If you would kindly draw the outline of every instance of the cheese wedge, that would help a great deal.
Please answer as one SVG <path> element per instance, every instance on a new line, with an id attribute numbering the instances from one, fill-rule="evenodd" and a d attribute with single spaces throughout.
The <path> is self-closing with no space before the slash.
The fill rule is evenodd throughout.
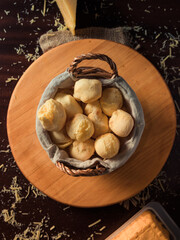
<path id="1" fill-rule="evenodd" d="M 77 0 L 56 0 L 56 2 L 63 16 L 65 24 L 69 29 L 73 35 L 75 35 L 76 19 L 76 14 Z"/>

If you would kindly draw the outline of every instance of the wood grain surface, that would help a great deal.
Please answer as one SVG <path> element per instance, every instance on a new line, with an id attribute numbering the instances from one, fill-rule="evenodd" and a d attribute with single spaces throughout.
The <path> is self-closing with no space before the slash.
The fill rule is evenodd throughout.
<path id="1" fill-rule="evenodd" d="M 110 205 L 129 198 L 145 188 L 158 174 L 166 161 L 171 149 L 174 140 L 176 125 L 176 121 L 174 105 L 169 91 L 164 81 L 161 76 L 152 64 L 141 55 L 128 47 L 109 41 L 87 39 L 64 44 L 44 54 L 27 69 L 16 86 L 11 98 L 8 111 L 7 122 L 8 137 L 13 155 L 20 169 L 26 178 L 39 189 L 50 197 L 60 202 L 74 206 L 85 207 L 96 207 Z M 35 128 L 35 120 L 37 107 L 42 94 L 44 90 L 52 78 L 66 70 L 69 65 L 75 56 L 89 52 L 107 54 L 117 65 L 119 73 L 130 85 L 134 90 L 142 105 L 144 111 L 146 126 L 140 143 L 135 153 L 131 158 L 124 166 L 110 174 L 96 177 L 81 177 L 75 178 L 67 175 L 58 170 L 48 157 L 46 153 L 42 148 L 37 138 Z M 83 65 L 100 67 L 109 70 L 107 64 L 100 61 L 86 61 Z"/>

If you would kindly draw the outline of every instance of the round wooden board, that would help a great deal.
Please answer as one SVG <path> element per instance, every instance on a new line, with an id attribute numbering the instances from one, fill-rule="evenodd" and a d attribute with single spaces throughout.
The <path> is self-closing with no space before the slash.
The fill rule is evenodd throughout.
<path id="1" fill-rule="evenodd" d="M 67 43 L 53 49 L 44 54 L 28 68 L 19 81 L 12 95 L 8 110 L 7 123 L 7 127 L 9 140 L 12 151 L 17 164 L 26 178 L 41 191 L 50 197 L 58 201 L 69 205 L 81 207 L 99 207 L 114 204 L 131 197 L 142 190 L 155 178 L 162 168 L 168 157 L 174 141 L 176 124 L 175 108 L 169 91 L 164 81 L 157 70 L 148 60 L 138 53 L 126 46 L 111 41 L 91 39 L 86 39 Z M 107 54 L 117 65 L 119 73 L 130 85 L 135 91 L 142 105 L 144 111 L 146 126 L 140 143 L 135 153 L 125 165 L 112 173 L 101 176 L 91 177 L 72 177 L 63 173 L 51 162 L 46 153 L 42 148 L 36 136 L 35 124 L 36 112 L 39 101 L 44 90 L 50 81 L 57 75 L 65 71 L 74 58 L 80 54 L 89 52 Z M 82 63 L 83 65 L 96 66 L 110 70 L 106 62 L 90 60 Z"/>

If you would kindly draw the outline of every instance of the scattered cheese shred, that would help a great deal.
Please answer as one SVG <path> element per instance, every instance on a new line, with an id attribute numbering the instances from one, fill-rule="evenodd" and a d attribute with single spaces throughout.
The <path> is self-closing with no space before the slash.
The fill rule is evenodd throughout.
<path id="1" fill-rule="evenodd" d="M 106 227 L 107 226 L 104 226 L 100 228 L 99 231 L 103 231 Z"/>
<path id="2" fill-rule="evenodd" d="M 5 233 L 2 233 L 3 237 L 3 240 L 6 240 L 6 238 L 4 234 Z"/>
<path id="3" fill-rule="evenodd" d="M 94 240 L 94 234 L 91 234 L 90 237 L 87 238 L 87 240 Z"/>
<path id="4" fill-rule="evenodd" d="M 29 24 L 32 24 L 36 22 L 35 19 L 31 19 L 29 22 L 31 23 Z"/>
<path id="5" fill-rule="evenodd" d="M 23 44 L 20 44 L 18 48 L 13 48 L 17 51 L 16 52 L 18 55 L 25 54 L 24 48 L 27 47 Z"/>
<path id="6" fill-rule="evenodd" d="M 8 150 L 0 150 L 0 153 L 9 153 L 10 151 L 10 149 L 6 149 Z M 10 82 L 11 80 L 10 81 L 6 80 L 6 82 Z"/>
<path id="7" fill-rule="evenodd" d="M 162 59 L 160 63 L 162 68 L 165 68 L 165 63 L 168 58 L 170 58 L 170 55 L 167 55 L 166 57 Z"/>
<path id="8" fill-rule="evenodd" d="M 70 208 L 70 206 L 66 206 L 68 207 L 63 208 L 63 212 L 64 211 Z"/>
<path id="9" fill-rule="evenodd" d="M 32 187 L 28 186 L 28 191 L 25 197 L 26 200 L 28 196 L 29 196 L 31 188 Z"/>
<path id="10" fill-rule="evenodd" d="M 103 233 L 99 232 L 94 231 L 95 234 L 98 235 L 103 235 L 101 234 Z"/>
<path id="11" fill-rule="evenodd" d="M 17 181 L 17 177 L 16 175 L 13 179 L 12 184 L 10 187 L 11 192 L 12 191 L 15 196 L 15 203 L 22 202 L 20 201 L 24 198 L 22 197 L 20 197 L 20 191 L 23 189 L 18 185 Z"/>
<path id="12" fill-rule="evenodd" d="M 69 237 L 70 237 L 69 233 L 68 235 L 66 231 L 62 231 L 64 232 L 59 233 L 55 236 L 50 237 L 53 239 L 51 240 L 57 240 L 61 238 L 62 236 Z"/>
<path id="13" fill-rule="evenodd" d="M 10 11 L 4 10 L 5 14 L 8 15 L 9 15 Z"/>
<path id="14" fill-rule="evenodd" d="M 16 220 L 15 219 L 15 214 L 14 210 L 10 210 L 10 213 L 7 209 L 3 209 L 1 215 L 3 216 L 4 220 L 4 222 L 6 222 L 12 225 L 17 226 L 21 226 L 21 225 L 19 222 L 18 224 Z"/>
<path id="15" fill-rule="evenodd" d="M 160 38 L 158 37 L 162 34 L 160 33 L 157 35 L 156 35 L 155 39 Z"/>
<path id="16" fill-rule="evenodd" d="M 34 11 L 35 8 L 34 3 L 31 8 L 31 11 Z"/>
<path id="17" fill-rule="evenodd" d="M 50 229 L 51 232 L 55 227 L 56 226 L 52 226 Z"/>
<path id="18" fill-rule="evenodd" d="M 36 199 L 38 195 L 37 194 L 33 188 L 32 192 L 34 193 L 35 197 Z"/>
<path id="19" fill-rule="evenodd" d="M 129 4 L 130 3 L 127 4 L 128 8 L 129 11 L 133 11 L 133 10 Z"/>
<path id="20" fill-rule="evenodd" d="M 159 184 L 163 192 L 165 192 L 165 190 L 160 179 L 158 179 Z"/>
<path id="21" fill-rule="evenodd" d="M 172 59 L 172 48 L 170 46 L 169 51 L 169 55 Z"/>
<path id="22" fill-rule="evenodd" d="M 44 0 L 44 4 L 43 9 L 41 12 L 43 16 L 45 16 L 46 10 L 46 0 Z"/>
<path id="23" fill-rule="evenodd" d="M 0 169 L 4 167 L 4 164 L 1 164 L 0 167 Z"/>
<path id="24" fill-rule="evenodd" d="M 56 0 L 54 0 L 49 3 L 52 4 L 56 2 Z"/>
<path id="25" fill-rule="evenodd" d="M 87 226 L 90 228 L 97 224 L 101 222 L 101 219 L 100 219 L 95 222 Z"/>
<path id="26" fill-rule="evenodd" d="M 16 234 L 13 240 L 40 240 L 40 236 L 41 232 L 42 223 L 39 224 L 34 226 L 29 227 L 31 226 L 29 226 L 27 227 L 22 234 Z"/>
<path id="27" fill-rule="evenodd" d="M 57 29 L 58 31 L 62 31 L 67 29 L 67 26 L 65 26 L 60 22 L 60 18 L 58 17 L 55 18 L 54 26 L 58 28 Z M 50 32 L 49 30 L 48 32 Z"/>

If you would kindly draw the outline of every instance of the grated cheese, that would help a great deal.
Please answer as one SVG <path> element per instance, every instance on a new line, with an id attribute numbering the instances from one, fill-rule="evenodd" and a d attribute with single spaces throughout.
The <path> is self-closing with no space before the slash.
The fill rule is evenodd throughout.
<path id="1" fill-rule="evenodd" d="M 10 77 L 5 81 L 7 83 L 11 82 L 11 81 L 17 81 L 19 79 L 12 76 Z M 10 150 L 9 149 L 7 151 L 4 151 L 4 152 L 10 152 Z M 2 150 L 3 151 L 3 150 Z M 1 152 L 1 151 L 0 152 Z"/>
<path id="2" fill-rule="evenodd" d="M 63 212 L 64 211 L 70 208 L 70 206 L 66 206 L 68 207 L 63 208 Z"/>
<path id="3" fill-rule="evenodd" d="M 29 227 L 31 226 L 29 226 L 26 228 L 22 234 L 16 234 L 13 240 L 40 240 L 40 236 L 41 232 L 42 222 L 40 225 L 34 226 Z"/>
<path id="4" fill-rule="evenodd" d="M 160 33 L 157 35 L 156 35 L 155 39 L 156 39 L 162 34 Z"/>
<path id="5" fill-rule="evenodd" d="M 22 202 L 20 201 L 24 198 L 22 197 L 20 197 L 20 191 L 23 189 L 18 185 L 17 180 L 17 176 L 15 176 L 12 181 L 12 186 L 11 184 L 10 189 L 15 196 L 15 203 Z"/>
<path id="6" fill-rule="evenodd" d="M 9 153 L 10 151 L 10 149 L 6 149 L 8 150 L 0 150 L 0 153 Z M 6 81 L 7 83 L 7 80 Z"/>
<path id="7" fill-rule="evenodd" d="M 100 219 L 95 222 L 87 226 L 90 228 L 97 224 L 101 222 L 101 219 Z"/>
<path id="8" fill-rule="evenodd" d="M 68 235 L 66 231 L 62 231 L 64 232 L 59 233 L 55 236 L 52 236 L 52 240 L 57 240 L 61 238 L 62 236 L 69 237 L 70 237 L 69 233 Z"/>
<path id="9" fill-rule="evenodd" d="M 95 234 L 98 235 L 103 235 L 101 234 L 103 233 L 99 232 L 94 231 Z"/>
<path id="10" fill-rule="evenodd" d="M 129 11 L 133 11 L 134 10 L 130 7 L 129 3 L 127 4 L 128 8 Z"/>
<path id="11" fill-rule="evenodd" d="M 158 179 L 159 184 L 163 192 L 165 192 L 165 190 L 160 179 Z"/>
<path id="12" fill-rule="evenodd" d="M 144 12 L 149 13 L 151 13 L 149 10 L 145 9 Z"/>
<path id="13" fill-rule="evenodd" d="M 45 16 L 46 10 L 46 0 L 44 0 L 44 3 L 43 10 L 41 10 L 42 15 Z"/>
<path id="14" fill-rule="evenodd" d="M 23 25 L 22 20 L 23 22 L 23 18 L 20 17 L 19 13 L 17 13 L 17 19 L 19 24 Z"/>
<path id="15" fill-rule="evenodd" d="M 0 169 L 4 167 L 4 164 L 1 164 L 0 167 Z"/>
<path id="16" fill-rule="evenodd" d="M 31 188 L 32 187 L 28 186 L 28 191 L 26 196 L 25 197 L 26 200 L 28 196 L 29 196 Z"/>
<path id="17" fill-rule="evenodd" d="M 30 22 L 30 24 L 32 24 L 36 22 L 34 19 L 32 19 L 28 22 Z"/>
<path id="18" fill-rule="evenodd" d="M 16 49 L 16 52 L 18 55 L 25 54 L 24 48 L 25 48 L 27 47 L 23 44 L 20 44 L 18 48 L 14 48 L 15 51 Z"/>
<path id="19" fill-rule="evenodd" d="M 3 240 L 6 240 L 6 238 L 4 234 L 5 233 L 2 233 L 3 237 Z"/>
<path id="20" fill-rule="evenodd" d="M 87 240 L 94 240 L 94 234 L 91 234 L 90 237 L 87 238 Z"/>
<path id="21" fill-rule="evenodd" d="M 31 8 L 31 11 L 34 11 L 35 8 L 34 3 Z"/>
<path id="22" fill-rule="evenodd" d="M 4 10 L 5 14 L 8 15 L 9 15 L 10 11 Z"/>
<path id="23" fill-rule="evenodd" d="M 98 230 L 102 232 L 106 227 L 107 226 L 104 226 Z"/>
<path id="24" fill-rule="evenodd" d="M 16 220 L 15 219 L 15 214 L 14 210 L 10 210 L 10 213 L 7 209 L 3 209 L 1 214 L 3 217 L 4 218 L 4 222 L 8 222 L 6 223 L 10 224 L 14 226 L 21 226 L 21 225 L 19 222 L 18 224 Z"/>
<path id="25" fill-rule="evenodd" d="M 55 227 L 56 226 L 52 226 L 50 229 L 51 232 Z"/>

